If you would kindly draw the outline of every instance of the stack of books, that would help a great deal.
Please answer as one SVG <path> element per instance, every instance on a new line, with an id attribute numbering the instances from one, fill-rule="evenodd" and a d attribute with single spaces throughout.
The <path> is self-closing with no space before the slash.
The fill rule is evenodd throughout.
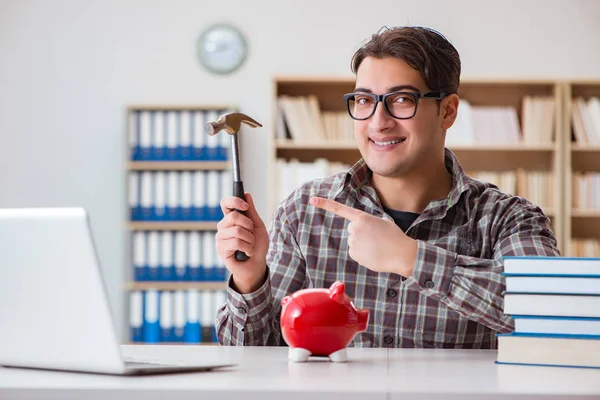
<path id="1" fill-rule="evenodd" d="M 508 334 L 499 334 L 497 364 L 537 365 L 591 368 L 600 368 L 600 258 L 530 257 L 504 257 L 504 273 L 506 280 L 506 290 L 504 298 L 504 313 L 511 316 L 515 322 L 515 332 Z"/>

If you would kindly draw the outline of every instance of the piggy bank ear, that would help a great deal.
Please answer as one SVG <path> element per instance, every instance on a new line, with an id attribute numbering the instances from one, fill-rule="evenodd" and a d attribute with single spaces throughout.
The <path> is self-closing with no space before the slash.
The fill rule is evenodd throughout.
<path id="1" fill-rule="evenodd" d="M 281 306 L 285 306 L 286 304 L 290 302 L 291 298 L 291 296 L 287 295 L 289 296 L 285 296 L 281 301 Z"/>
<path id="2" fill-rule="evenodd" d="M 329 297 L 334 301 L 335 301 L 339 303 L 343 303 L 344 300 L 345 284 L 339 281 L 335 281 L 331 286 L 329 290 Z"/>

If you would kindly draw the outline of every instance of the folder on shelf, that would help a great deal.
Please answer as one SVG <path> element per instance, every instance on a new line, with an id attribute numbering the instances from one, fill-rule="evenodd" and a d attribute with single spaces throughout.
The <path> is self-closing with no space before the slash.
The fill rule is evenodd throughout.
<path id="1" fill-rule="evenodd" d="M 159 280 L 164 281 L 169 281 L 173 279 L 174 273 L 173 243 L 173 233 L 169 231 L 162 231 L 160 239 L 161 243 L 160 260 L 160 269 Z"/>
<path id="2" fill-rule="evenodd" d="M 159 280 L 160 246 L 159 233 L 155 231 L 147 232 L 148 260 L 148 265 L 146 277 L 146 280 L 151 281 L 155 281 Z"/>
<path id="3" fill-rule="evenodd" d="M 193 211 L 192 210 L 193 219 L 197 221 L 202 221 L 207 219 L 206 192 L 206 175 L 205 171 L 195 171 L 193 174 L 193 194 L 192 199 L 193 203 L 192 207 Z"/>
<path id="4" fill-rule="evenodd" d="M 192 153 L 191 157 L 195 160 L 204 160 L 207 158 L 206 151 L 206 144 L 208 137 L 205 131 L 205 124 L 204 113 L 200 111 L 194 111 L 193 122 L 193 140 Z"/>
<path id="5" fill-rule="evenodd" d="M 213 314 L 217 315 L 213 311 L 216 307 L 214 295 L 214 291 L 207 291 L 209 290 L 200 292 L 200 305 L 201 309 L 200 314 L 200 324 L 202 332 L 201 342 L 217 342 L 216 337 Z"/>
<path id="6" fill-rule="evenodd" d="M 139 127 L 139 113 L 134 111 L 135 112 L 130 112 L 128 120 L 129 145 L 130 147 L 130 160 L 136 161 L 141 158 L 140 151 L 140 135 L 138 127 Z"/>
<path id="7" fill-rule="evenodd" d="M 160 340 L 159 311 L 159 294 L 157 290 L 152 289 L 145 292 L 144 307 L 144 319 L 142 333 L 143 331 L 143 341 L 146 343 L 158 343 Z"/>
<path id="8" fill-rule="evenodd" d="M 193 122 L 190 114 L 191 112 L 187 110 L 183 110 L 180 114 L 180 133 L 178 147 L 178 160 L 192 160 L 192 122 Z"/>
<path id="9" fill-rule="evenodd" d="M 201 237 L 200 233 L 196 231 L 192 231 L 189 235 L 188 249 L 188 264 L 187 268 L 188 274 L 185 280 L 192 281 L 199 281 L 202 279 L 201 256 L 200 258 L 201 250 Z"/>
<path id="10" fill-rule="evenodd" d="M 142 333 L 144 316 L 143 305 L 143 296 L 142 292 L 138 291 L 130 292 L 130 313 L 129 317 L 130 325 L 130 340 L 133 342 L 142 342 L 143 338 Z"/>
<path id="11" fill-rule="evenodd" d="M 186 265 L 187 267 L 187 233 L 183 231 L 176 231 L 175 234 L 175 251 L 174 255 L 175 265 L 174 271 L 173 280 L 180 281 L 184 281 L 188 275 Z"/>
<path id="12" fill-rule="evenodd" d="M 178 130 L 179 126 L 179 117 L 178 112 L 174 111 L 168 111 L 166 116 L 167 120 L 166 143 L 166 160 L 172 161 L 177 160 L 178 148 L 178 138 L 179 134 Z"/>
<path id="13" fill-rule="evenodd" d="M 128 201 L 130 212 L 130 217 L 132 221 L 137 221 L 141 219 L 140 191 L 140 175 L 136 172 L 130 172 L 128 175 Z"/>
<path id="14" fill-rule="evenodd" d="M 184 338 L 186 322 L 185 305 L 185 292 L 180 290 L 173 293 L 174 312 L 173 325 L 173 329 L 172 342 L 183 342 Z"/>
<path id="15" fill-rule="evenodd" d="M 146 280 L 147 276 L 147 269 L 148 267 L 147 263 L 146 240 L 146 236 L 145 232 L 138 231 L 133 233 L 133 252 L 134 278 L 135 281 L 142 281 Z"/>
<path id="16" fill-rule="evenodd" d="M 139 151 L 139 155 L 138 160 L 143 161 L 151 161 L 153 157 L 152 154 L 152 143 L 151 120 L 152 116 L 150 111 L 140 111 L 139 114 L 140 145 Z"/>
<path id="17" fill-rule="evenodd" d="M 167 174 L 167 203 L 166 207 L 167 215 L 166 219 L 169 221 L 175 221 L 179 219 L 179 207 L 180 203 L 179 194 L 179 179 L 178 172 L 174 171 L 169 171 Z"/>
<path id="18" fill-rule="evenodd" d="M 212 337 L 214 343 L 218 342 L 217 332 L 214 326 L 218 312 L 221 307 L 226 304 L 227 300 L 226 291 L 224 290 L 216 290 L 213 295 L 214 302 L 212 307 L 212 311 L 211 318 L 213 322 Z"/>
<path id="19" fill-rule="evenodd" d="M 200 343 L 201 339 L 200 332 L 201 330 L 199 316 L 199 292 L 196 290 L 188 290 L 186 294 L 186 322 L 184 332 L 184 343 Z"/>
<path id="20" fill-rule="evenodd" d="M 171 342 L 173 339 L 173 307 L 172 296 L 171 292 L 167 291 L 161 291 L 160 294 L 160 316 L 159 320 L 161 337 L 161 342 Z"/>
<path id="21" fill-rule="evenodd" d="M 220 221 L 223 217 L 223 213 L 220 207 L 220 200 L 222 197 L 221 193 L 220 180 L 219 171 L 212 170 L 207 172 L 207 191 L 206 195 L 207 211 L 207 220 L 212 221 Z"/>
<path id="22" fill-rule="evenodd" d="M 158 221 L 162 221 L 166 220 L 167 216 L 166 207 L 166 177 L 164 171 L 159 171 L 154 173 L 153 180 L 154 186 L 153 211 L 152 220 Z"/>
<path id="23" fill-rule="evenodd" d="M 213 281 L 217 280 L 216 278 L 214 254 L 215 244 L 215 232 L 211 231 L 203 231 L 202 234 L 202 266 L 203 270 L 202 279 L 206 281 Z"/>
<path id="24" fill-rule="evenodd" d="M 180 174 L 180 191 L 179 214 L 179 219 L 182 220 L 188 221 L 192 219 L 192 176 L 190 171 L 182 171 Z"/>
<path id="25" fill-rule="evenodd" d="M 161 161 L 166 159 L 166 130 L 165 123 L 164 112 L 158 111 L 154 113 L 153 124 L 152 147 L 152 159 L 155 161 Z"/>
<path id="26" fill-rule="evenodd" d="M 153 177 L 152 172 L 146 171 L 141 172 L 141 179 L 140 188 L 141 194 L 140 199 L 141 207 L 140 220 L 152 220 L 152 216 L 154 215 L 153 202 Z"/>

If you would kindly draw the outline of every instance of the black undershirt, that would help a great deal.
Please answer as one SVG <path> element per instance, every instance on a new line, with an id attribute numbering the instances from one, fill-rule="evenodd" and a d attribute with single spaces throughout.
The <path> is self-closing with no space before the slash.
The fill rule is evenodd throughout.
<path id="1" fill-rule="evenodd" d="M 390 209 L 384 206 L 384 210 L 387 214 L 393 218 L 397 226 L 405 232 L 411 225 L 419 216 L 419 213 L 407 212 Z"/>

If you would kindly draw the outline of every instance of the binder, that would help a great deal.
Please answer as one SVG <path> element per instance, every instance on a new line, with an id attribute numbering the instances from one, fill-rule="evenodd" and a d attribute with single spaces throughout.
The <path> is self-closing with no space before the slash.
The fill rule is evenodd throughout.
<path id="1" fill-rule="evenodd" d="M 159 321 L 160 325 L 161 339 L 162 342 L 171 342 L 173 339 L 173 307 L 172 296 L 171 292 L 167 291 L 162 291 L 160 294 L 160 316 Z"/>
<path id="2" fill-rule="evenodd" d="M 200 343 L 201 339 L 200 333 L 201 329 L 199 319 L 199 299 L 198 290 L 191 289 L 186 292 L 186 321 L 184 333 L 184 343 Z"/>
<path id="3" fill-rule="evenodd" d="M 190 115 L 191 111 L 183 110 L 180 114 L 180 133 L 178 151 L 178 160 L 188 160 L 192 159 L 192 119 Z"/>
<path id="4" fill-rule="evenodd" d="M 219 137 L 221 135 L 229 135 L 224 131 L 217 134 L 218 135 L 206 136 L 206 159 L 212 161 L 219 161 L 220 154 L 219 149 L 220 140 Z M 218 118 L 218 114 L 214 111 L 209 111 L 205 113 L 205 124 L 212 121 L 216 121 Z"/>
<path id="5" fill-rule="evenodd" d="M 206 172 L 207 176 L 206 198 L 207 206 L 207 219 L 210 221 L 218 221 L 223 218 L 223 214 L 220 205 L 221 194 L 220 192 L 219 171 L 212 170 Z"/>
<path id="6" fill-rule="evenodd" d="M 152 161 L 152 144 L 151 121 L 151 113 L 148 111 L 140 111 L 139 114 L 140 138 L 140 142 L 139 161 Z"/>
<path id="7" fill-rule="evenodd" d="M 224 262 L 218 254 L 216 247 L 216 239 L 217 238 L 213 237 L 214 241 L 214 245 L 212 246 L 213 256 L 213 261 L 215 266 L 214 271 L 214 280 L 223 282 L 228 280 L 228 271 L 225 266 Z"/>
<path id="8" fill-rule="evenodd" d="M 142 331 L 143 335 L 143 341 L 146 343 L 158 343 L 160 340 L 159 311 L 159 294 L 157 290 L 151 289 L 145 292 L 144 309 L 144 319 Z"/>
<path id="9" fill-rule="evenodd" d="M 147 270 L 148 266 L 147 263 L 146 240 L 146 233 L 139 231 L 133 232 L 133 250 L 134 280 L 137 281 L 142 281 L 147 280 Z"/>
<path id="10" fill-rule="evenodd" d="M 202 234 L 202 240 L 201 238 L 202 246 L 202 264 L 203 272 L 202 276 L 203 280 L 208 281 L 213 281 L 217 280 L 216 275 L 215 261 L 213 257 L 216 244 L 214 231 L 203 231 Z"/>
<path id="11" fill-rule="evenodd" d="M 164 114 L 161 110 L 154 113 L 153 136 L 153 146 L 152 148 L 153 160 L 158 161 L 162 161 L 166 159 L 166 146 L 165 125 L 165 121 Z"/>
<path id="12" fill-rule="evenodd" d="M 172 342 L 183 342 L 184 338 L 186 322 L 185 297 L 185 292 L 180 290 L 173 293 L 174 312 L 173 327 L 173 333 Z"/>
<path id="13" fill-rule="evenodd" d="M 214 291 L 202 291 L 200 297 L 201 295 L 200 303 L 201 307 L 200 316 L 200 325 L 202 328 L 202 342 L 216 342 L 215 337 L 216 337 L 214 324 L 213 311 L 215 307 Z"/>
<path id="14" fill-rule="evenodd" d="M 166 177 L 164 171 L 159 171 L 154 173 L 154 199 L 153 203 L 154 207 L 154 214 L 152 219 L 158 221 L 163 221 L 167 219 L 166 204 Z"/>
<path id="15" fill-rule="evenodd" d="M 186 266 L 187 262 L 186 258 L 187 254 L 187 236 L 186 232 L 182 231 L 175 232 L 175 252 L 174 256 L 175 262 L 174 274 L 173 279 L 177 281 L 185 281 L 187 274 L 187 270 Z"/>
<path id="16" fill-rule="evenodd" d="M 204 160 L 207 158 L 206 153 L 206 143 L 208 136 L 205 130 L 205 123 L 204 116 L 203 112 L 199 111 L 194 111 L 194 119 L 193 123 L 194 127 L 193 136 L 193 143 L 192 158 L 195 160 Z"/>
<path id="17" fill-rule="evenodd" d="M 140 154 L 139 127 L 139 113 L 135 111 L 131 111 L 129 115 L 128 124 L 129 137 L 130 155 L 130 160 L 136 161 L 140 159 Z"/>
<path id="18" fill-rule="evenodd" d="M 159 266 L 160 260 L 159 255 L 160 247 L 159 236 L 158 232 L 154 231 L 150 231 L 147 235 L 148 257 L 148 266 L 147 271 L 146 280 L 151 281 L 159 281 Z"/>
<path id="19" fill-rule="evenodd" d="M 228 170 L 223 170 L 219 172 L 220 177 L 219 196 L 220 198 L 227 197 L 231 197 L 233 194 L 233 176 L 232 171 Z"/>
<path id="20" fill-rule="evenodd" d="M 142 332 L 144 316 L 143 303 L 143 296 L 141 291 L 135 291 L 130 293 L 130 341 L 135 343 L 142 342 L 143 339 Z"/>
<path id="21" fill-rule="evenodd" d="M 192 199 L 193 203 L 192 208 L 193 219 L 197 221 L 202 221 L 207 220 L 208 212 L 207 214 L 206 197 L 206 175 L 205 171 L 197 171 L 193 173 L 193 192 Z"/>
<path id="22" fill-rule="evenodd" d="M 167 111 L 167 119 L 166 146 L 167 144 L 166 153 L 166 160 L 170 160 L 173 161 L 177 160 L 178 150 L 178 129 L 179 117 L 177 111 Z"/>
<path id="23" fill-rule="evenodd" d="M 169 231 L 162 231 L 160 239 L 161 243 L 160 256 L 160 275 L 159 280 L 164 281 L 169 281 L 173 279 L 174 273 L 173 245 L 173 233 Z"/>
<path id="24" fill-rule="evenodd" d="M 223 131 L 219 133 L 218 137 L 219 141 L 218 146 L 218 159 L 222 161 L 227 161 L 229 158 L 229 152 L 231 145 L 232 136 L 227 133 Z"/>
<path id="25" fill-rule="evenodd" d="M 141 218 L 140 191 L 140 175 L 136 172 L 130 172 L 128 176 L 128 199 L 130 211 L 130 217 L 132 221 L 139 221 Z"/>
<path id="26" fill-rule="evenodd" d="M 174 171 L 169 171 L 167 174 L 167 221 L 177 221 L 179 218 L 179 191 L 178 172 Z"/>
<path id="27" fill-rule="evenodd" d="M 152 201 L 153 201 L 153 178 L 152 173 L 148 171 L 141 172 L 141 218 L 139 219 L 146 221 L 152 220 L 154 213 Z"/>
<path id="28" fill-rule="evenodd" d="M 189 232 L 188 253 L 188 265 L 187 269 L 188 273 L 186 280 L 191 281 L 198 281 L 202 280 L 202 276 L 201 259 L 200 255 L 201 251 L 201 237 L 200 233 L 196 231 Z"/>
<path id="29" fill-rule="evenodd" d="M 187 221 L 192 220 L 192 175 L 190 171 L 184 171 L 180 173 L 180 192 L 181 196 L 180 201 L 180 210 L 179 214 L 181 219 Z"/>

